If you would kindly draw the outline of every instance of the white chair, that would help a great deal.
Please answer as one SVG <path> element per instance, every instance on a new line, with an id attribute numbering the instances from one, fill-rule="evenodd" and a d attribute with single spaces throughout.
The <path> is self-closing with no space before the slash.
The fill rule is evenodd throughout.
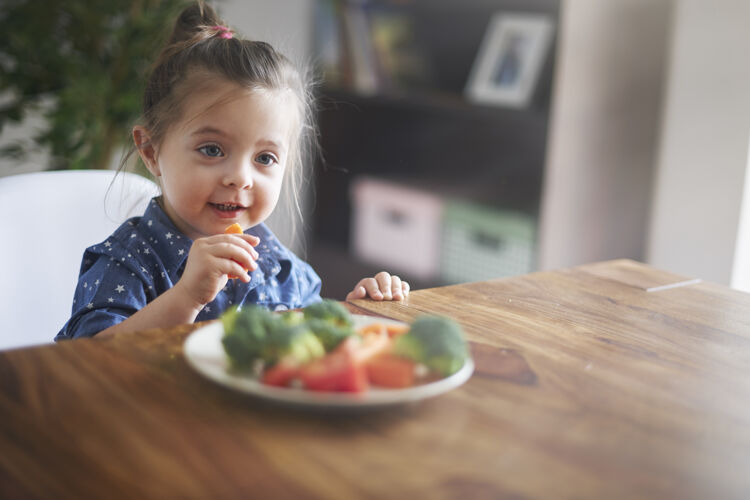
<path id="1" fill-rule="evenodd" d="M 5 349 L 51 342 L 71 314 L 72 301 L 83 254 L 85 248 L 102 241 L 129 217 L 142 214 L 150 198 L 159 192 L 156 184 L 138 175 L 101 170 L 59 171 L 23 174 L 0 178 L 0 232 L 3 241 L 0 246 L 0 349 Z"/>

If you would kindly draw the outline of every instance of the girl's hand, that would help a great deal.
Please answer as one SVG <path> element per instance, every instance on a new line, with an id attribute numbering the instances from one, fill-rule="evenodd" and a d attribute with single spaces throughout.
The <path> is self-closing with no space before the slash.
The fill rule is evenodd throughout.
<path id="1" fill-rule="evenodd" d="M 230 275 L 236 277 L 246 283 L 250 281 L 250 277 L 246 269 L 252 271 L 257 268 L 258 253 L 254 248 L 260 241 L 258 237 L 244 234 L 220 234 L 203 238 L 199 238 L 194 241 L 189 253 L 184 273 L 174 288 L 182 292 L 193 307 L 200 309 L 214 299 L 219 292 L 226 284 Z"/>
<path id="2" fill-rule="evenodd" d="M 374 300 L 378 301 L 387 300 L 402 300 L 408 296 L 410 288 L 408 282 L 402 280 L 397 276 L 381 271 L 373 277 L 361 279 L 351 292 L 347 295 L 345 300 L 360 299 L 364 298 L 368 296 Z"/>

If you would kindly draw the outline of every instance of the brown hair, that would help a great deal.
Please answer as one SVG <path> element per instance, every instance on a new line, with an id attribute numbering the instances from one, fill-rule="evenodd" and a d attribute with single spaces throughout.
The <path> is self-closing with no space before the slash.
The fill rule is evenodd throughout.
<path id="1" fill-rule="evenodd" d="M 278 52 L 269 43 L 238 38 L 210 6 L 198 2 L 185 8 L 178 17 L 170 37 L 152 67 L 143 96 L 143 112 L 141 123 L 149 132 L 152 145 L 160 144 L 169 128 L 181 119 L 183 110 L 181 104 L 189 94 L 211 79 L 222 77 L 247 89 L 290 90 L 295 97 L 298 110 L 299 124 L 292 138 L 284 183 L 285 197 L 301 216 L 299 194 L 304 177 L 303 166 L 311 153 L 315 139 L 313 120 L 311 82 L 305 78 L 286 57 Z M 136 150 L 133 146 L 128 157 Z M 121 166 L 128 160 L 126 156 Z"/>

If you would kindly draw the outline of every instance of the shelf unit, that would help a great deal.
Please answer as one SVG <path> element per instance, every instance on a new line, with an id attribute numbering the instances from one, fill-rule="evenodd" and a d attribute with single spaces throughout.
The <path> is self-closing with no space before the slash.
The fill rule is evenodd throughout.
<path id="1" fill-rule="evenodd" d="M 516 211 L 534 217 L 538 217 L 544 168 L 555 50 L 549 50 L 531 101 L 527 107 L 520 109 L 470 102 L 464 96 L 464 88 L 490 18 L 495 12 L 545 14 L 557 24 L 559 4 L 556 0 L 503 1 L 475 0 L 460 2 L 418 0 L 397 2 L 369 2 L 365 8 L 394 10 L 410 21 L 413 37 L 430 70 L 430 79 L 417 84 L 385 87 L 374 92 L 362 92 L 339 85 L 322 85 L 318 94 L 318 120 L 322 161 L 317 162 L 311 236 L 308 243 L 308 259 L 324 278 L 323 295 L 341 299 L 357 280 L 380 268 L 374 263 L 360 262 L 350 250 L 353 201 L 350 196 L 351 183 L 359 176 L 370 176 L 389 180 L 435 193 L 450 199 L 466 200 L 495 209 Z M 387 269 L 402 275 L 419 288 L 445 284 L 440 277 L 415 282 L 406 269 Z"/>

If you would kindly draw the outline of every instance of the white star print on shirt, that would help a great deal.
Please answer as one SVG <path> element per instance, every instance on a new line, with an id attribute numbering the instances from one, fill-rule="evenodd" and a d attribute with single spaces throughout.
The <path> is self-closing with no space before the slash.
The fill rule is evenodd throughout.
<path id="1" fill-rule="evenodd" d="M 84 264 L 76 294 L 73 314 L 56 338 L 69 338 L 91 336 L 121 321 L 123 311 L 139 310 L 175 284 L 185 266 L 184 259 L 190 251 L 188 238 L 172 230 L 171 223 L 155 202 L 148 208 L 157 217 L 145 217 L 137 224 L 128 223 L 100 244 L 87 249 L 83 260 Z M 302 307 L 319 299 L 320 280 L 311 268 L 276 242 L 268 229 L 261 225 L 255 230 L 276 244 L 265 244 L 266 251 L 258 250 L 263 256 L 250 284 L 235 282 L 226 287 L 199 317 L 200 321 L 214 319 L 229 306 L 262 302 L 265 307 L 274 308 L 281 303 L 288 308 Z M 279 270 L 279 262 L 286 262 L 290 270 L 282 284 L 272 275 Z M 276 246 L 283 251 L 274 252 Z M 107 294 L 106 289 L 115 293 Z"/>

